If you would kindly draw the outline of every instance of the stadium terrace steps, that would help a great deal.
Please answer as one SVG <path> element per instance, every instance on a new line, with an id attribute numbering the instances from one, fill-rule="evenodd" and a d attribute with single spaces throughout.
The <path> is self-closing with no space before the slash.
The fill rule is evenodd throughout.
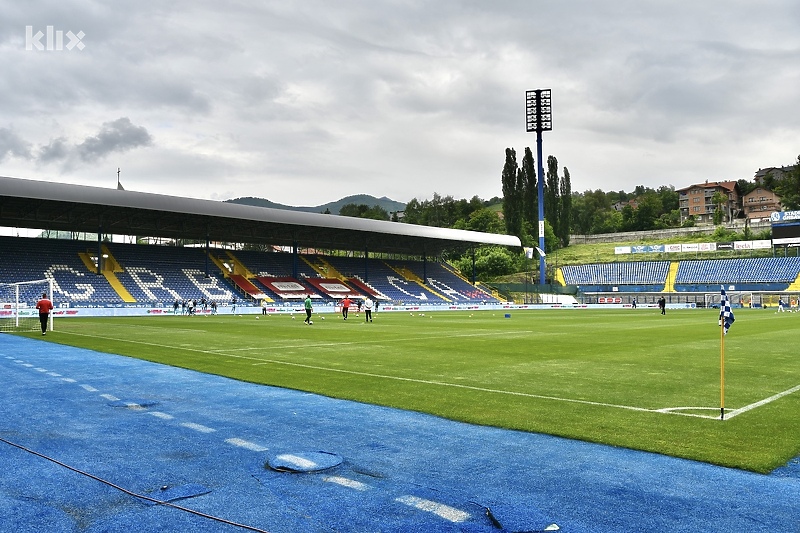
<path id="1" fill-rule="evenodd" d="M 258 300 L 265 299 L 270 302 L 275 301 L 265 294 L 264 291 L 259 288 L 245 277 L 243 275 L 235 274 L 230 274 L 229 279 L 235 283 L 237 287 L 253 298 Z"/>
<path id="2" fill-rule="evenodd" d="M 115 273 L 122 272 L 123 268 L 114 256 L 106 243 L 101 245 L 101 249 L 104 255 L 103 256 L 102 271 L 110 271 Z"/>
<path id="3" fill-rule="evenodd" d="M 407 267 L 406 265 L 393 265 L 385 261 L 384 263 L 401 276 L 407 281 L 417 284 L 422 289 L 428 291 L 437 297 L 443 302 L 450 303 L 452 300 L 441 294 L 432 288 L 430 284 L 430 278 L 428 278 L 428 284 L 426 285 L 424 278 L 418 275 Z"/>
<path id="4" fill-rule="evenodd" d="M 322 266 L 322 270 L 320 273 L 325 277 L 338 279 L 342 281 L 347 281 L 347 277 L 341 273 L 332 265 L 321 256 L 317 255 L 315 258 Z"/>
<path id="5" fill-rule="evenodd" d="M 237 274 L 247 279 L 252 279 L 256 277 L 245 265 L 242 261 L 241 261 L 230 251 L 226 251 L 226 253 L 232 266 L 233 274 Z"/>
<path id="6" fill-rule="evenodd" d="M 91 273 L 97 273 L 97 267 L 91 255 L 87 252 L 78 252 L 78 256 L 86 267 L 87 271 Z"/>
<path id="7" fill-rule="evenodd" d="M 448 263 L 437 263 L 448 275 L 452 275 L 475 291 L 482 294 L 482 299 L 496 299 L 496 290 L 494 294 L 481 286 L 478 281 L 474 285 L 454 267 Z"/>
<path id="8" fill-rule="evenodd" d="M 787 289 L 787 290 L 792 291 L 800 291 L 800 273 L 798 273 L 798 275 L 794 282 L 791 283 Z"/>
<path id="9" fill-rule="evenodd" d="M 368 295 L 377 300 L 390 300 L 390 298 L 384 294 L 377 290 L 369 284 L 364 282 L 358 277 L 352 277 L 347 279 L 348 283 L 354 287 L 361 292 Z"/>
<path id="10" fill-rule="evenodd" d="M 121 283 L 113 271 L 107 270 L 103 270 L 102 273 L 111 286 L 125 303 L 134 303 L 137 301 Z"/>
<path id="11" fill-rule="evenodd" d="M 231 273 L 225 265 L 223 261 L 212 253 L 208 252 L 208 257 L 218 268 L 224 277 L 229 277 Z"/>
<path id="12" fill-rule="evenodd" d="M 565 286 L 567 285 L 562 269 L 562 267 L 557 267 L 555 273 L 554 278 L 555 282 L 561 285 L 561 286 Z"/>
<path id="13" fill-rule="evenodd" d="M 665 285 L 663 292 L 670 293 L 675 292 L 675 282 L 680 263 L 677 261 L 673 261 L 670 265 L 666 280 Z"/>

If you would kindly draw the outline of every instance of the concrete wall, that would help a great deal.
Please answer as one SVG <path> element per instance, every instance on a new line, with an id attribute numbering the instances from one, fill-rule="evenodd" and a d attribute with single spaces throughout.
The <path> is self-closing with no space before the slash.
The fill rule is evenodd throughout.
<path id="1" fill-rule="evenodd" d="M 646 240 L 665 240 L 680 236 L 712 235 L 718 227 L 713 225 L 699 225 L 694 227 L 642 231 L 624 232 L 609 234 L 585 235 L 570 235 L 570 245 L 581 244 L 592 244 L 616 242 L 634 242 Z M 749 226 L 752 232 L 760 232 L 771 227 L 771 223 L 768 219 L 756 222 L 751 222 Z M 722 224 L 727 229 L 740 232 L 745 228 L 744 220 L 737 220 L 732 223 Z"/>

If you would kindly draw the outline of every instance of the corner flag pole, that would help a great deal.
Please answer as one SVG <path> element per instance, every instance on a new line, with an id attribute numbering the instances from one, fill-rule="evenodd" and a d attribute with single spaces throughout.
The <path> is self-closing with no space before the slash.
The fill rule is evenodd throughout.
<path id="1" fill-rule="evenodd" d="M 724 378 L 725 374 L 724 370 L 725 366 L 724 349 L 724 341 L 725 321 L 723 318 L 720 322 L 720 410 L 721 414 L 720 419 L 724 420 L 725 401 L 724 390 L 725 382 Z"/>

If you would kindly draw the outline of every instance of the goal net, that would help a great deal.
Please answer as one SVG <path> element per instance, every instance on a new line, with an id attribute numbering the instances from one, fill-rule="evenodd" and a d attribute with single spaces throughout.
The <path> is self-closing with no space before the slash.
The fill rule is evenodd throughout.
<path id="1" fill-rule="evenodd" d="M 0 283 L 0 332 L 35 331 L 40 330 L 39 315 L 35 305 L 44 292 L 52 299 L 53 288 L 51 279 L 38 280 L 14 283 Z M 49 330 L 53 330 L 53 314 L 51 311 L 49 319 Z"/>

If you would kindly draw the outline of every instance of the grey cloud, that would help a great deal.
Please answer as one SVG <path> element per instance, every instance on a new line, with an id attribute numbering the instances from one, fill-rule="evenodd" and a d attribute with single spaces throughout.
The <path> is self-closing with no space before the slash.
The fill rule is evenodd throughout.
<path id="1" fill-rule="evenodd" d="M 60 137 L 50 141 L 50 143 L 46 146 L 42 146 L 39 150 L 38 161 L 42 163 L 48 163 L 66 159 L 69 155 L 71 147 L 67 145 L 66 138 Z"/>
<path id="2" fill-rule="evenodd" d="M 134 126 L 128 117 L 123 117 L 111 122 L 104 123 L 100 131 L 96 136 L 86 138 L 84 142 L 76 147 L 79 156 L 85 161 L 94 161 L 114 152 L 122 152 L 139 147 L 152 145 L 152 138 L 144 126 Z"/>
<path id="3" fill-rule="evenodd" d="M 27 159 L 31 159 L 30 143 L 27 142 L 14 132 L 6 128 L 0 128 L 0 161 L 4 160 L 6 157 L 11 156 Z"/>

